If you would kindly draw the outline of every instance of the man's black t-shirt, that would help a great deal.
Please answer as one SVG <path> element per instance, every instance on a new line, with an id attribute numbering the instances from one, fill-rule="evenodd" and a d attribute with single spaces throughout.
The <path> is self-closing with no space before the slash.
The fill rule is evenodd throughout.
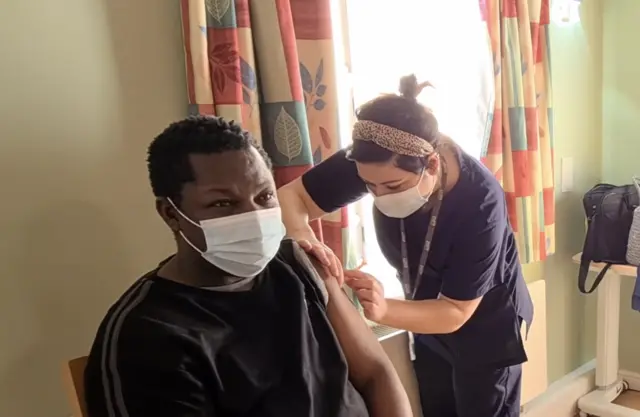
<path id="1" fill-rule="evenodd" d="M 285 239 L 277 256 L 260 275 L 251 291 L 223 292 L 183 285 L 157 276 L 156 269 L 137 281 L 110 309 L 99 328 L 85 371 L 85 395 L 90 417 L 212 417 L 217 416 L 262 417 L 367 417 L 368 413 L 362 398 L 349 381 L 347 363 L 326 315 L 324 297 L 311 272 L 295 259 L 293 243 Z"/>

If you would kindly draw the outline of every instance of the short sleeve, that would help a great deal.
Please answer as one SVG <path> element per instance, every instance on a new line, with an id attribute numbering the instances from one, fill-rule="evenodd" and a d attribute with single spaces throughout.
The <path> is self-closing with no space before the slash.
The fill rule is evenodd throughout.
<path id="1" fill-rule="evenodd" d="M 347 159 L 345 150 L 340 150 L 329 158 L 305 173 L 302 177 L 302 182 L 307 192 L 315 203 L 326 213 L 330 213 L 334 211 L 358 200 L 367 194 L 367 189 L 365 184 L 358 175 L 355 163 Z"/>
<path id="2" fill-rule="evenodd" d="M 88 414 L 94 417 L 215 417 L 212 400 L 213 393 L 207 392 L 197 372 L 197 368 L 187 352 L 192 350 L 179 335 L 166 332 L 154 323 L 143 320 L 128 320 L 118 337 L 103 339 L 102 347 L 92 351 L 85 373 L 85 391 Z"/>
<path id="3" fill-rule="evenodd" d="M 310 287 L 317 295 L 318 300 L 322 302 L 326 308 L 329 298 L 326 286 L 319 273 L 309 256 L 306 253 L 294 240 L 288 239 L 283 240 L 279 254 L 285 263 L 292 267 L 294 271 L 302 282 L 305 288 Z"/>
<path id="4" fill-rule="evenodd" d="M 503 239 L 505 231 L 505 226 L 502 221 L 493 219 L 489 221 L 481 215 L 472 218 L 463 224 L 453 243 L 449 257 L 449 261 L 441 276 L 442 281 L 441 294 L 454 300 L 469 301 L 482 297 L 496 285 L 496 274 L 503 248 Z"/>

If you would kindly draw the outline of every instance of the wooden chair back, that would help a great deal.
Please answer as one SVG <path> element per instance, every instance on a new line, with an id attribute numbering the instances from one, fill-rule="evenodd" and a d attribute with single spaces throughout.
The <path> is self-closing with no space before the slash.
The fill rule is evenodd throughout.
<path id="1" fill-rule="evenodd" d="M 86 355 L 69 361 L 65 364 L 63 375 L 69 398 L 72 409 L 72 417 L 88 417 L 85 400 L 84 391 L 84 373 L 88 358 Z"/>

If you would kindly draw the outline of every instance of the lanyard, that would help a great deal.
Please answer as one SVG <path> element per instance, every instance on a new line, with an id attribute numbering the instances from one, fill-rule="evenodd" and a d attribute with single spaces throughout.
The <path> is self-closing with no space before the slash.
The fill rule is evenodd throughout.
<path id="1" fill-rule="evenodd" d="M 446 164 L 442 164 L 442 175 L 440 181 L 440 187 L 437 194 L 437 200 L 433 208 L 426 235 L 425 241 L 413 287 L 411 288 L 410 272 L 409 267 L 407 249 L 407 241 L 404 220 L 400 220 L 401 236 L 402 273 L 402 279 L 406 294 L 410 294 L 410 299 L 413 300 L 420 285 L 428 256 L 438 217 L 444 195 L 444 189 L 446 184 L 447 174 Z"/>

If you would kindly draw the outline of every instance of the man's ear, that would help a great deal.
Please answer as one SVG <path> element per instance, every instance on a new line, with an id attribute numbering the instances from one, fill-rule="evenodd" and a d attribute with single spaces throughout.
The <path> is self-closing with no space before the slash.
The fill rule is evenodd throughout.
<path id="1" fill-rule="evenodd" d="M 160 197 L 156 199 L 156 210 L 160 216 L 163 220 L 169 227 L 174 233 L 178 233 L 180 229 L 178 218 L 179 214 L 173 205 L 169 202 L 167 198 Z"/>

